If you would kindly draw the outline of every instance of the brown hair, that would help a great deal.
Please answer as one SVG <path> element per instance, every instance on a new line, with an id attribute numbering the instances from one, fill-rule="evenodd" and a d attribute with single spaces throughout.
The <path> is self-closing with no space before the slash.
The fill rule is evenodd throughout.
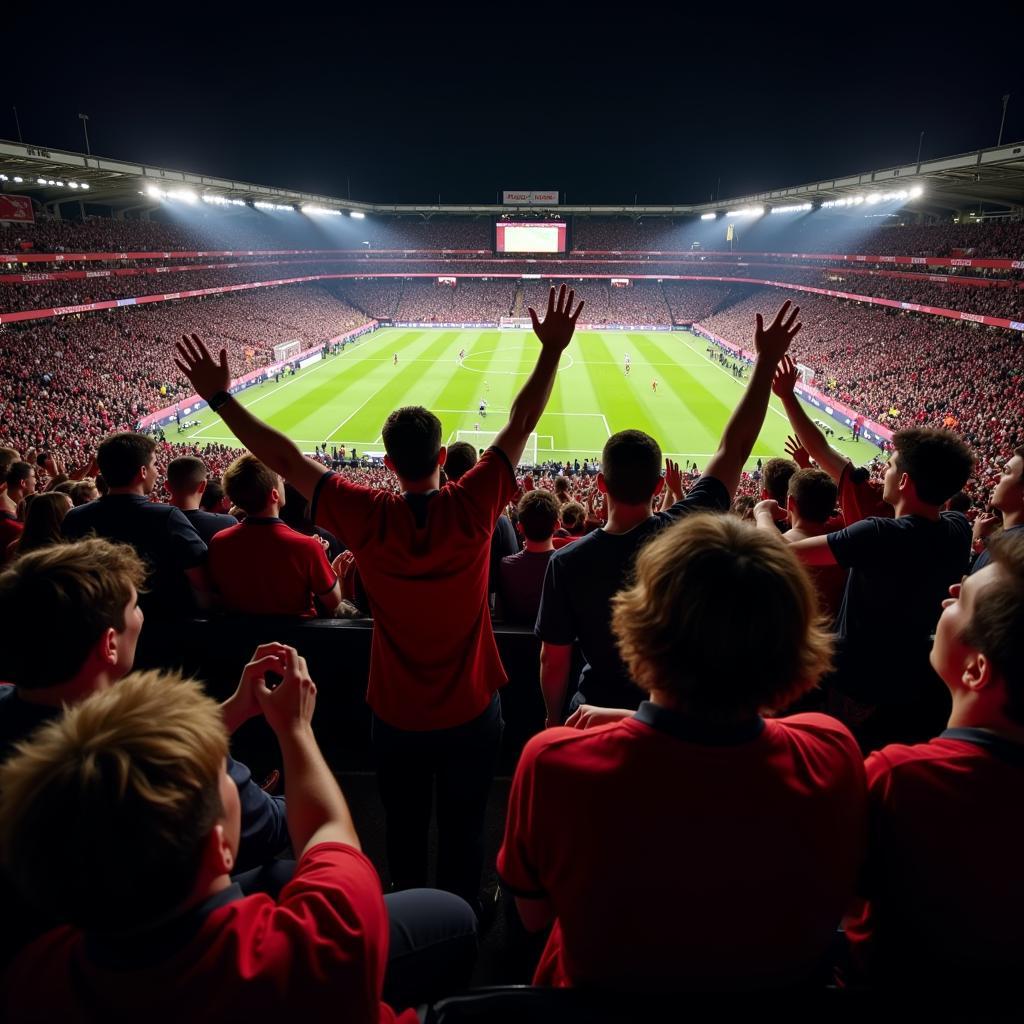
<path id="1" fill-rule="evenodd" d="M 171 460 L 168 466 L 166 475 L 168 487 L 174 492 L 181 492 L 194 493 L 202 483 L 206 481 L 209 475 L 209 471 L 201 459 L 191 456 L 183 456 Z"/>
<path id="2" fill-rule="evenodd" d="M 819 615 L 817 595 L 804 569 L 775 531 L 762 531 L 731 516 L 694 515 L 662 532 L 638 554 L 633 585 L 613 598 L 612 628 L 633 680 L 645 690 L 660 690 L 673 696 L 688 710 L 704 715 L 729 717 L 784 707 L 815 685 L 830 665 L 831 643 L 825 619 Z"/>
<path id="3" fill-rule="evenodd" d="M 940 506 L 964 486 L 974 465 L 974 455 L 958 436 L 946 430 L 916 428 L 898 431 L 892 438 L 898 470 L 907 474 L 913 482 L 919 500 L 931 505 Z"/>
<path id="4" fill-rule="evenodd" d="M 768 493 L 769 497 L 777 501 L 780 506 L 785 505 L 790 480 L 800 467 L 794 460 L 778 457 L 768 459 L 763 465 L 762 476 L 762 489 Z"/>
<path id="5" fill-rule="evenodd" d="M 240 456 L 232 462 L 223 475 L 223 486 L 231 502 L 243 509 L 248 515 L 256 515 L 263 511 L 270 499 L 271 491 L 276 488 L 284 492 L 280 477 L 252 454 L 247 453 Z"/>
<path id="6" fill-rule="evenodd" d="M 186 900 L 194 886 L 207 836 L 224 812 L 218 784 L 227 752 L 227 736 L 219 706 L 203 693 L 201 686 L 174 673 L 140 672 L 66 710 L 63 716 L 37 730 L 0 769 L 0 850 L 12 877 L 32 903 L 59 919 L 90 930 L 116 932 L 136 929 L 166 916 Z"/>
<path id="7" fill-rule="evenodd" d="M 558 524 L 560 513 L 560 505 L 556 496 L 546 489 L 535 489 L 525 493 L 519 502 L 517 508 L 520 525 L 526 538 L 532 541 L 544 541 L 551 538 Z"/>
<path id="8" fill-rule="evenodd" d="M 788 486 L 788 493 L 793 499 L 800 516 L 815 523 L 824 524 L 835 511 L 838 494 L 838 487 L 827 472 L 815 469 L 802 469 L 791 475 Z"/>
<path id="9" fill-rule="evenodd" d="M 467 442 L 457 441 L 447 447 L 447 454 L 444 469 L 447 478 L 452 481 L 456 481 L 477 464 L 478 458 L 476 448 Z"/>
<path id="10" fill-rule="evenodd" d="M 580 502 L 570 501 L 562 505 L 561 510 L 561 516 L 563 527 L 571 534 L 582 533 L 586 517 L 586 511 Z"/>
<path id="11" fill-rule="evenodd" d="M 16 549 L 18 556 L 36 549 L 62 543 L 61 523 L 72 506 L 72 498 L 67 494 L 55 490 L 27 496 L 25 500 L 24 527 Z"/>
<path id="12" fill-rule="evenodd" d="M 141 590 L 145 579 L 145 567 L 133 548 L 93 537 L 73 544 L 60 544 L 25 553 L 0 575 L 0 621 L 18 642 L 5 645 L 5 678 L 23 689 L 44 688 L 69 681 L 80 670 L 89 653 L 108 628 L 121 632 L 126 628 L 124 613 L 134 588 Z"/>

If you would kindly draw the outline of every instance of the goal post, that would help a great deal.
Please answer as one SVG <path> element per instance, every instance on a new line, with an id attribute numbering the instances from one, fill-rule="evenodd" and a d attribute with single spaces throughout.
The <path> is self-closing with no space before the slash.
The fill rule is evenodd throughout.
<path id="1" fill-rule="evenodd" d="M 499 329 L 531 329 L 532 323 L 530 317 L 520 317 L 504 316 L 499 318 Z"/>
<path id="2" fill-rule="evenodd" d="M 302 349 L 302 344 L 301 340 L 296 339 L 279 343 L 273 346 L 274 362 L 283 362 L 298 355 Z"/>
<path id="3" fill-rule="evenodd" d="M 457 430 L 454 440 L 469 443 L 478 451 L 485 450 L 492 445 L 498 433 L 496 432 L 469 430 Z M 530 434 L 519 464 L 533 466 L 538 465 L 538 434 L 535 432 Z"/>

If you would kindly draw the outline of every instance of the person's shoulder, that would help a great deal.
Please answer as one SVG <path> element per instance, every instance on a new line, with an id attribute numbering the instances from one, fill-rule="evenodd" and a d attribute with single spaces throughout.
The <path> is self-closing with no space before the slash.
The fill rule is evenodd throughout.
<path id="1" fill-rule="evenodd" d="M 611 746 L 627 745 L 633 741 L 645 738 L 643 731 L 631 717 L 620 721 L 583 730 L 566 727 L 549 728 L 533 736 L 527 743 L 521 755 L 520 764 L 544 765 L 545 767 L 568 766 L 570 770 L 578 767 L 581 772 L 586 770 L 587 756 L 590 751 L 599 749 L 603 751 Z"/>
<path id="2" fill-rule="evenodd" d="M 899 773 L 904 770 L 909 772 L 922 765 L 988 757 L 983 747 L 966 741 L 940 736 L 919 744 L 890 744 L 869 754 L 866 761 L 870 777 L 886 773 Z"/>
<path id="3" fill-rule="evenodd" d="M 557 562 L 559 568 L 571 565 L 580 561 L 585 561 L 595 555 L 599 547 L 604 543 L 608 536 L 605 530 L 597 529 L 554 550 L 551 555 L 551 562 Z"/>
<path id="4" fill-rule="evenodd" d="M 972 529 L 970 522 L 964 514 L 958 511 L 943 510 L 940 514 L 940 519 L 946 526 L 949 532 L 956 534 L 970 534 Z"/>
<path id="5" fill-rule="evenodd" d="M 816 712 L 811 712 L 787 716 L 783 718 L 765 720 L 768 730 L 779 730 L 791 738 L 830 748 L 854 759 L 859 766 L 862 760 L 859 746 L 851 731 L 844 723 L 829 715 Z"/>

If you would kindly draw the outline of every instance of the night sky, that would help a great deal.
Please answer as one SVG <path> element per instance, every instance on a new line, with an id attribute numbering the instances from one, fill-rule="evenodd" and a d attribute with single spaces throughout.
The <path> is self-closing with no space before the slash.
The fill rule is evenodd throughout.
<path id="1" fill-rule="evenodd" d="M 17 105 L 25 142 L 84 150 L 79 112 L 87 112 L 93 153 L 342 197 L 390 202 L 493 202 L 501 188 L 554 188 L 572 203 L 695 202 L 709 200 L 719 185 L 722 198 L 915 160 L 922 129 L 924 159 L 996 144 L 1004 93 L 1012 93 L 1003 141 L 1024 139 L 1024 18 L 1000 4 L 973 29 L 924 5 L 892 16 L 882 7 L 850 7 L 833 21 L 780 4 L 762 19 L 741 20 L 738 7 L 716 22 L 690 13 L 663 15 L 644 5 L 620 5 L 618 16 L 512 4 L 499 22 L 482 11 L 436 6 L 422 22 L 382 3 L 376 24 L 359 14 L 321 18 L 281 14 L 268 19 L 203 17 L 202 10 L 136 5 L 72 14 L 6 16 L 5 47 L 0 137 L 17 138 L 11 104 Z"/>

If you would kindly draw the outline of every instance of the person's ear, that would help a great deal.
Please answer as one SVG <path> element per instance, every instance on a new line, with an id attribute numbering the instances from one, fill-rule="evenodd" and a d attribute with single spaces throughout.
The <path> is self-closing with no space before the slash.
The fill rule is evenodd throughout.
<path id="1" fill-rule="evenodd" d="M 788 516 L 792 520 L 797 511 L 795 501 L 792 495 L 787 495 L 785 508 Z"/>
<path id="2" fill-rule="evenodd" d="M 656 484 L 651 496 L 654 497 L 661 493 L 665 486 L 665 477 L 659 476 Z"/>
<path id="3" fill-rule="evenodd" d="M 103 664 L 112 666 L 117 664 L 118 650 L 118 632 L 112 627 L 108 627 L 103 633 L 97 642 L 96 650 Z"/>
<path id="4" fill-rule="evenodd" d="M 208 481 L 204 480 L 199 483 L 196 493 L 202 495 L 205 491 L 207 486 L 207 482 Z"/>
<path id="5" fill-rule="evenodd" d="M 214 878 L 231 873 L 235 866 L 235 858 L 227 832 L 223 824 L 218 822 L 208 834 L 204 848 L 202 860 L 204 868 L 209 877 Z"/>
<path id="6" fill-rule="evenodd" d="M 437 460 L 437 464 L 442 467 L 446 464 L 447 456 L 448 451 L 446 446 L 442 446 L 439 450 Z"/>
<path id="7" fill-rule="evenodd" d="M 992 662 L 981 652 L 971 650 L 965 660 L 961 678 L 963 687 L 973 692 L 981 691 L 992 685 L 994 679 Z"/>
<path id="8" fill-rule="evenodd" d="M 607 487 L 604 475 L 602 472 L 598 472 L 596 480 L 597 480 L 597 488 L 600 494 L 607 494 Z"/>
<path id="9" fill-rule="evenodd" d="M 392 460 L 389 455 L 385 454 L 383 461 L 385 466 L 391 471 L 397 473 L 395 469 L 394 464 Z"/>

